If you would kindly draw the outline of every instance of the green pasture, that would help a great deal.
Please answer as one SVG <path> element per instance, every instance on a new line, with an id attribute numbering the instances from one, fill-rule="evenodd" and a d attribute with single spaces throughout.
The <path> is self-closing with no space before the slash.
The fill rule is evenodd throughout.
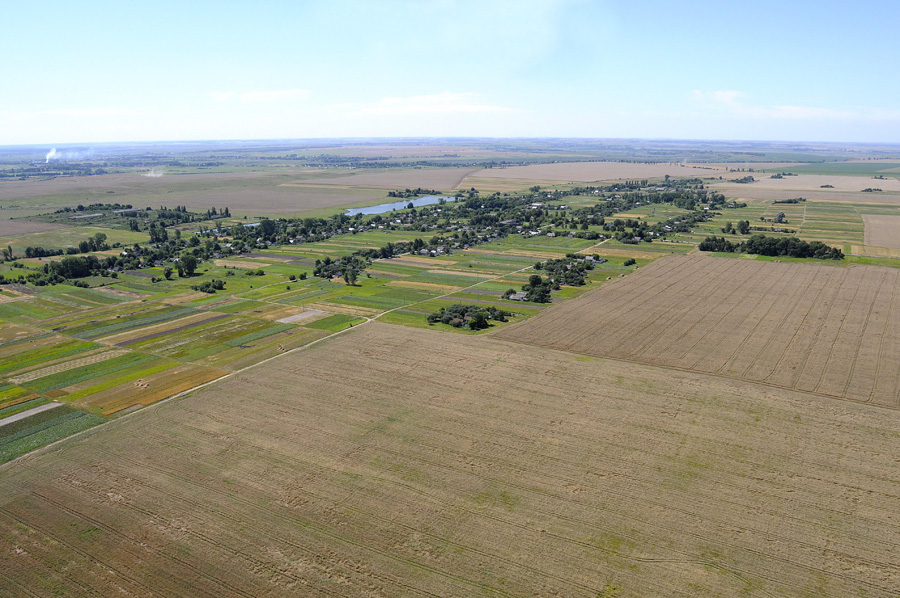
<path id="1" fill-rule="evenodd" d="M 127 230 L 115 229 L 96 226 L 73 226 L 54 230 L 4 237 L 0 237 L 0 246 L 4 247 L 11 246 L 16 254 L 21 256 L 27 246 L 39 246 L 48 249 L 64 249 L 70 247 L 77 247 L 79 242 L 88 238 L 99 232 L 107 235 L 107 243 L 112 244 L 132 245 L 136 243 L 147 243 L 149 239 L 148 233 L 138 233 Z"/>

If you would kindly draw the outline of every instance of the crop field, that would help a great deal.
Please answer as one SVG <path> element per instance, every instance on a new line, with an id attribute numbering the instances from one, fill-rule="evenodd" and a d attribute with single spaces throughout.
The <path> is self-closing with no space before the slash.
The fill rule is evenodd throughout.
<path id="1" fill-rule="evenodd" d="M 769 179 L 767 175 L 756 174 L 757 182 L 742 184 L 725 181 L 711 183 L 710 188 L 727 196 L 740 199 L 775 200 L 783 200 L 801 197 L 818 201 L 841 202 L 847 203 L 900 205 L 900 181 L 894 178 L 881 180 L 856 177 L 845 177 L 802 175 L 780 179 Z M 867 188 L 881 188 L 882 192 L 862 192 Z M 834 184 L 834 188 L 821 188 L 822 184 Z M 797 184 L 793 179 L 803 179 Z M 730 173 L 735 176 L 743 173 Z"/>
<path id="2" fill-rule="evenodd" d="M 319 184 L 303 186 L 304 180 L 312 176 L 328 176 L 327 172 L 298 168 L 279 172 L 178 174 L 149 178 L 135 173 L 21 182 L 0 182 L 0 221 L 54 210 L 67 205 L 125 201 L 140 208 L 148 207 L 187 205 L 197 211 L 228 206 L 234 214 L 295 214 L 363 203 L 376 203 L 386 197 L 386 191 L 361 187 L 336 187 Z M 0 238 L 6 236 L 0 227 Z"/>
<path id="3" fill-rule="evenodd" d="M 804 164 L 788 164 L 781 166 L 774 166 L 760 165 L 761 168 L 767 168 L 771 172 L 780 172 L 784 170 L 799 174 L 810 174 L 865 177 L 869 178 L 880 175 L 897 177 L 900 173 L 900 161 L 887 159 L 883 160 L 848 161 Z"/>
<path id="4" fill-rule="evenodd" d="M 321 594 L 347 596 L 553 595 L 568 596 L 891 596 L 899 585 L 896 474 L 891 447 L 897 442 L 900 413 L 820 398 L 810 410 L 810 395 L 692 373 L 603 360 L 484 337 L 462 337 L 371 322 L 297 354 L 120 421 L 4 467 L 0 481 L 0 539 L 12 549 L 0 552 L 0 592 L 14 596 L 24 587 L 35 596 L 67 594 L 201 596 L 285 596 Z"/>
<path id="5" fill-rule="evenodd" d="M 4 219 L 0 219 L 0 238 L 11 238 L 20 235 L 48 231 L 62 228 L 62 226 L 53 224 L 27 221 L 19 221 Z"/>
<path id="6" fill-rule="evenodd" d="M 202 276 L 227 280 L 227 287 L 212 295 L 190 289 L 195 279 L 179 277 L 164 281 L 161 267 L 121 272 L 117 278 L 95 277 L 85 280 L 101 286 L 86 289 L 61 284 L 36 288 L 26 285 L 4 285 L 0 293 L 0 409 L 17 410 L 19 401 L 58 401 L 92 416 L 91 425 L 143 407 L 376 318 L 414 328 L 428 327 L 426 315 L 460 302 L 514 311 L 513 323 L 539 313 L 546 305 L 506 301 L 500 297 L 509 288 L 519 289 L 526 282 L 536 260 L 582 250 L 596 251 L 595 242 L 566 237 L 506 239 L 437 257 L 414 255 L 376 261 L 355 286 L 308 276 L 318 258 L 342 256 L 357 250 L 415 238 L 415 231 L 371 231 L 355 235 L 342 235 L 317 243 L 280 247 L 231 259 L 218 259 L 203 266 Z M 591 272 L 587 287 L 564 288 L 555 294 L 561 302 L 632 269 L 620 266 L 627 256 L 646 261 L 642 252 L 612 248 L 607 263 Z M 659 246 L 650 259 L 667 253 Z M 510 324 L 497 322 L 494 329 Z"/>
<path id="7" fill-rule="evenodd" d="M 900 249 L 900 215 L 887 216 L 883 215 L 862 215 L 865 225 L 865 245 L 871 246 Z"/>
<path id="8" fill-rule="evenodd" d="M 555 184 L 573 182 L 585 183 L 606 180 L 661 178 L 667 175 L 685 177 L 698 177 L 710 173 L 705 168 L 675 164 L 652 164 L 617 162 L 575 162 L 569 163 L 543 164 L 484 169 L 472 173 L 459 186 L 465 188 L 473 186 L 480 190 L 495 190 L 493 185 L 511 182 L 524 189 L 534 183 Z"/>
<path id="9" fill-rule="evenodd" d="M 392 170 L 384 172 L 373 172 L 359 173 L 322 179 L 310 179 L 299 184 L 308 185 L 331 185 L 357 187 L 383 188 L 388 190 L 408 188 L 412 189 L 419 188 L 447 191 L 456 189 L 470 173 L 476 169 L 468 168 L 433 168 L 431 169 L 418 169 Z"/>
<path id="10" fill-rule="evenodd" d="M 686 256 L 658 260 L 635 275 L 581 297 L 526 323 L 497 333 L 500 338 L 582 353 L 740 378 L 828 396 L 900 408 L 900 300 L 900 271 L 893 268 L 858 266 L 848 268 Z"/>
<path id="11" fill-rule="evenodd" d="M 148 177 L 144 166 L 111 166 L 115 174 L 73 178 L 40 163 L 23 165 L 26 181 L 0 181 L 0 247 L 12 246 L 17 258 L 0 262 L 0 274 L 19 282 L 0 285 L 0 547 L 0 595 L 330 596 L 583 596 L 593 598 L 660 596 L 895 596 L 900 585 L 896 444 L 900 435 L 900 306 L 900 181 L 892 161 L 837 162 L 817 149 L 725 152 L 713 147 L 677 159 L 674 147 L 638 152 L 644 164 L 617 147 L 597 153 L 588 139 L 549 150 L 537 139 L 505 143 L 368 143 L 196 154 Z M 454 209 L 420 215 L 402 210 L 371 219 L 322 222 L 295 222 L 274 237 L 195 235 L 206 221 L 169 226 L 169 242 L 149 243 L 150 233 L 121 219 L 68 221 L 68 212 L 9 221 L 90 202 L 126 202 L 138 206 L 231 209 L 231 219 L 208 221 L 210 227 L 282 216 L 322 217 L 386 201 L 388 191 L 415 187 L 500 193 L 478 214 Z M 26 246 L 62 249 L 103 231 L 117 258 L 137 242 L 149 251 L 68 283 L 40 277 L 58 257 L 22 258 Z M 735 254 L 698 254 L 697 244 L 712 234 L 737 242 L 757 234 L 824 241 L 849 254 L 839 263 Z M 503 299 L 543 272 L 535 262 L 575 255 L 603 257 L 581 285 L 555 288 L 551 304 Z M 707 207 L 712 217 L 687 231 L 636 242 L 613 219 L 638 218 L 653 225 L 705 210 L 692 182 L 662 180 L 692 178 L 742 204 Z M 418 239 L 427 248 L 360 266 L 355 284 L 315 277 L 317 262 Z M 427 321 L 428 316 L 460 304 L 511 312 L 482 331 Z M 695 211 L 637 196 L 666 189 L 698 203 Z M 566 195 L 584 183 L 651 179 L 585 195 Z M 194 276 L 172 273 L 188 251 L 202 259 Z M 747 235 L 722 232 L 741 219 L 751 223 Z M 452 238 L 430 257 L 431 235 Z M 756 183 L 731 183 L 752 168 Z M 774 180 L 762 171 L 800 173 Z"/>

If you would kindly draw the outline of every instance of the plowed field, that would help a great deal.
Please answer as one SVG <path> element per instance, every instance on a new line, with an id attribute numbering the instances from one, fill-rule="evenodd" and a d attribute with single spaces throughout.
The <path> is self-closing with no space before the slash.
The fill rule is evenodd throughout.
<path id="1" fill-rule="evenodd" d="M 498 332 L 499 338 L 588 354 L 718 374 L 831 396 L 900 408 L 900 270 L 870 266 L 841 267 L 690 256 L 662 258 L 641 271 L 541 314 L 536 318 Z"/>
<path id="2" fill-rule="evenodd" d="M 894 596 L 900 586 L 900 482 L 894 457 L 900 412 L 824 399 L 736 380 L 591 358 L 484 337 L 466 337 L 373 323 L 182 398 L 137 413 L 0 468 L 0 595 L 193 596 L 668 596 Z"/>

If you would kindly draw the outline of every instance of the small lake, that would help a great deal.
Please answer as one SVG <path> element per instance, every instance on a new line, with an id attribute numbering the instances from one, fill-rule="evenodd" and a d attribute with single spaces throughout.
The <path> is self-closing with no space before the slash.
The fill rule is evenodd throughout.
<path id="1" fill-rule="evenodd" d="M 416 207 L 437 204 L 442 198 L 450 202 L 454 199 L 450 197 L 440 196 L 423 196 L 413 199 L 405 199 L 390 203 L 386 203 L 362 208 L 348 209 L 346 213 L 351 216 L 358 214 L 368 215 L 385 213 L 397 209 L 405 209 L 411 203 Z"/>

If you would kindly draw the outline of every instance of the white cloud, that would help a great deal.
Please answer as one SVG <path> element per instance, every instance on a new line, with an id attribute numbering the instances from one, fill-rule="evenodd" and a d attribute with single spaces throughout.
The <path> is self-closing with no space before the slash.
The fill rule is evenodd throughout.
<path id="1" fill-rule="evenodd" d="M 783 105 L 762 106 L 746 103 L 743 99 L 747 94 L 734 90 L 721 90 L 706 92 L 693 89 L 692 95 L 699 104 L 707 109 L 725 113 L 729 115 L 760 119 L 853 121 L 892 120 L 900 120 L 900 111 L 868 108 L 859 108 L 851 110 L 841 110 L 829 108 L 809 106 Z"/>
<path id="2" fill-rule="evenodd" d="M 460 93 L 445 92 L 437 94 L 412 96 L 404 97 L 387 97 L 377 102 L 363 105 L 356 105 L 351 111 L 352 115 L 367 116 L 407 115 L 420 114 L 473 114 L 496 113 L 514 113 L 523 111 L 512 108 L 480 102 L 475 93 Z"/>
<path id="3" fill-rule="evenodd" d="M 243 103 L 273 103 L 294 101 L 304 99 L 309 96 L 309 90 L 301 89 L 290 89 L 286 90 L 261 90 L 241 92 L 230 91 L 210 92 L 210 97 L 213 101 L 223 103 L 236 101 Z"/>

